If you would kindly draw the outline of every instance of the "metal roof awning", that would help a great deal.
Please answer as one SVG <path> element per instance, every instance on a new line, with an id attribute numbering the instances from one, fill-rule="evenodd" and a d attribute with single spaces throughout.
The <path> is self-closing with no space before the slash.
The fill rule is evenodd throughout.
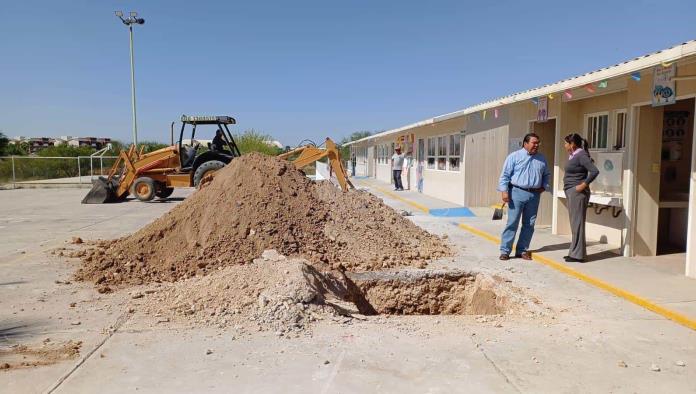
<path id="1" fill-rule="evenodd" d="M 461 110 L 441 115 L 394 129 L 389 130 L 345 144 L 349 145 L 402 132 L 420 126 L 442 122 L 464 116 L 473 113 L 535 98 L 564 91 L 568 89 L 575 89 L 580 88 L 588 84 L 595 83 L 648 69 L 664 63 L 670 63 L 689 56 L 696 55 L 696 40 L 691 40 L 678 45 L 642 56 L 624 62 L 550 84 L 505 96 L 474 105 Z"/>

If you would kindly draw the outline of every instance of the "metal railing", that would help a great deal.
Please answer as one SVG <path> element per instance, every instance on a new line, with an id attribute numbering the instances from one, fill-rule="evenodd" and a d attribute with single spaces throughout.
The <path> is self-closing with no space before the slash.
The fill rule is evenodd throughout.
<path id="1" fill-rule="evenodd" d="M 66 157 L 17 156 L 0 157 L 0 188 L 13 188 L 51 186 L 64 186 L 90 184 L 92 179 L 102 175 L 106 175 L 118 156 L 88 156 Z"/>

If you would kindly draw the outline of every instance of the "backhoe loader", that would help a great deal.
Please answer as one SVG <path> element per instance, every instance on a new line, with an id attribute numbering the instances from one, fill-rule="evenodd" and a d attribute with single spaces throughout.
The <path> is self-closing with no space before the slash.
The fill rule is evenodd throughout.
<path id="1" fill-rule="evenodd" d="M 192 116 L 182 115 L 181 119 L 182 125 L 178 143 L 146 154 L 132 146 L 126 151 L 121 151 L 117 160 L 111 168 L 107 177 L 100 177 L 94 180 L 92 188 L 82 201 L 83 204 L 97 204 L 123 201 L 129 194 L 133 194 L 139 201 L 150 201 L 156 197 L 164 199 L 170 196 L 176 187 L 196 187 L 202 180 L 229 163 L 232 159 L 241 155 L 239 149 L 227 126 L 236 123 L 235 119 L 229 116 Z M 223 148 L 220 150 L 209 144 L 208 149 L 201 149 L 200 143 L 195 140 L 197 127 L 202 125 L 215 126 L 222 132 Z M 183 140 L 184 132 L 188 125 L 192 127 L 190 140 Z"/>

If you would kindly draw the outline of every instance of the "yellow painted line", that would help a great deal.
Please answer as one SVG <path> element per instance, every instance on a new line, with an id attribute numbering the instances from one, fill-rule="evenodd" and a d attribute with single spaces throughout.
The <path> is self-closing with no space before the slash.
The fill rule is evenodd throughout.
<path id="1" fill-rule="evenodd" d="M 696 320 L 682 314 L 656 304 L 656 303 L 596 278 L 573 269 L 564 264 L 538 254 L 534 253 L 532 255 L 533 260 L 564 273 L 570 276 L 617 296 L 675 322 L 696 331 Z M 471 226 L 462 223 L 457 226 L 461 228 L 496 244 L 500 244 L 500 238 L 489 233 Z M 415 202 L 409 200 L 389 191 L 375 186 L 370 186 L 393 198 L 409 205 L 426 213 L 429 213 L 429 208 Z"/>
<path id="2" fill-rule="evenodd" d="M 627 301 L 637 305 L 690 329 L 696 330 L 696 320 L 677 312 L 663 307 L 647 299 L 615 286 L 602 280 L 575 270 L 564 264 L 543 256 L 537 253 L 532 253 L 532 260 L 545 265 L 572 277 L 608 292 Z M 428 207 L 409 200 L 389 191 L 376 186 L 371 186 L 375 189 L 393 198 L 409 205 L 426 213 L 430 211 Z M 500 238 L 471 226 L 461 223 L 458 227 L 496 244 L 500 244 Z"/>
<path id="3" fill-rule="evenodd" d="M 375 186 L 369 186 L 392 198 L 400 201 L 421 211 L 425 213 L 429 213 L 429 209 L 425 206 L 397 195 L 397 194 L 382 188 Z"/>
<path id="4" fill-rule="evenodd" d="M 604 290 L 637 305 L 693 330 L 696 330 L 696 320 L 672 310 L 663 307 L 645 298 L 639 296 L 601 280 L 580 272 L 554 260 L 543 256 L 539 254 L 533 253 L 532 256 L 533 260 L 550 267 L 589 284 Z M 464 224 L 460 224 L 459 227 L 499 245 L 500 239 L 486 232 Z"/>

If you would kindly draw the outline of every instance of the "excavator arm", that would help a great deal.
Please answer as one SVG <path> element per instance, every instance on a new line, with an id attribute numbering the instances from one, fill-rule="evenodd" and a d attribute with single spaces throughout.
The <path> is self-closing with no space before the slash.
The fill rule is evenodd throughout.
<path id="1" fill-rule="evenodd" d="M 348 178 L 347 173 L 342 164 L 338 148 L 334 142 L 328 137 L 325 142 L 326 148 L 320 148 L 310 145 L 303 146 L 280 155 L 279 158 L 288 159 L 296 154 L 300 155 L 291 161 L 297 169 L 302 169 L 308 165 L 324 158 L 328 158 L 329 163 L 332 173 L 335 174 L 340 186 L 343 191 L 347 191 L 349 187 L 355 188 Z"/>

